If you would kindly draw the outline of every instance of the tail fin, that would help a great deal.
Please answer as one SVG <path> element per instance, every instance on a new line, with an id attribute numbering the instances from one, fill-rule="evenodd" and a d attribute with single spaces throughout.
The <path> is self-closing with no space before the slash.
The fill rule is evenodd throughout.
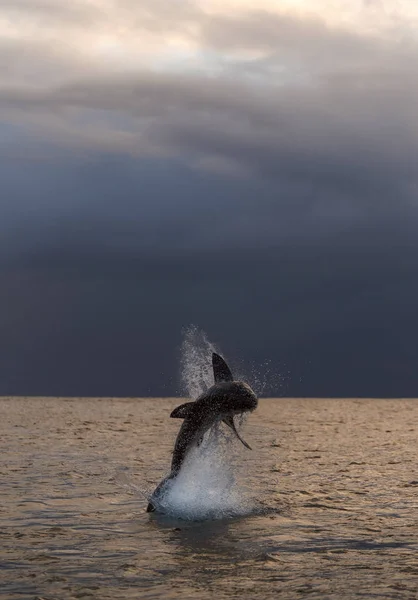
<path id="1" fill-rule="evenodd" d="M 215 383 L 226 382 L 233 381 L 233 376 L 228 366 L 222 357 L 216 353 L 212 353 L 212 363 Z"/>

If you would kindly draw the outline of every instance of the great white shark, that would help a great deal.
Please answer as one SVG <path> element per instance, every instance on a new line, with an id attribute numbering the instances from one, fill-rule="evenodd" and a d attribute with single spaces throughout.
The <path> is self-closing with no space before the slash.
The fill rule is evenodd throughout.
<path id="1" fill-rule="evenodd" d="M 176 439 L 173 452 L 170 473 L 157 487 L 149 501 L 147 512 L 152 512 L 156 510 L 158 505 L 158 498 L 168 480 L 173 479 L 178 475 L 185 459 L 192 448 L 200 445 L 206 432 L 217 423 L 223 422 L 230 428 L 246 448 L 251 449 L 238 433 L 234 421 L 234 416 L 253 411 L 257 407 L 258 401 L 254 392 L 248 384 L 242 381 L 235 381 L 230 369 L 223 358 L 218 353 L 212 353 L 212 363 L 214 378 L 214 384 L 194 401 L 185 403 L 175 408 L 169 417 L 184 419 Z"/>

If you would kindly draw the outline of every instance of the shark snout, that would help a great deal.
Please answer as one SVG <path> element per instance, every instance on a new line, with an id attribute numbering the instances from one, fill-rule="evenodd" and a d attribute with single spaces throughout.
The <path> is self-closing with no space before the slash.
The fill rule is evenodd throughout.
<path id="1" fill-rule="evenodd" d="M 249 411 L 251 412 L 257 408 L 258 402 L 257 397 L 249 385 L 243 382 L 237 382 L 236 385 L 237 387 L 235 393 L 235 406 L 240 408 L 244 411 Z"/>
<path id="2" fill-rule="evenodd" d="M 250 403 L 248 410 L 251 412 L 257 408 L 258 402 L 257 398 L 254 398 Z"/>
<path id="3" fill-rule="evenodd" d="M 241 401 L 239 401 L 235 402 L 235 404 L 234 409 L 238 412 L 251 412 L 257 408 L 258 402 L 256 397 L 252 398 L 247 398 Z"/>

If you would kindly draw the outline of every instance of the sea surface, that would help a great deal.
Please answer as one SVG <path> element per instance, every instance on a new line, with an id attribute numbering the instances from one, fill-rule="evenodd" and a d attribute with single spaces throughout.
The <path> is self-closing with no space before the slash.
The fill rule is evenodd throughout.
<path id="1" fill-rule="evenodd" d="M 147 496 L 168 471 L 173 444 L 181 421 L 168 418 L 178 399 L 0 398 L 0 600 L 130 599 L 213 598 L 293 599 L 418 598 L 418 483 L 417 460 L 418 400 L 339 399 L 263 399 L 242 426 L 241 433 L 254 449 L 249 451 L 233 438 L 222 438 L 223 453 L 220 457 L 208 447 L 201 464 L 220 461 L 221 493 L 227 493 L 221 470 L 231 463 L 236 482 L 229 508 L 208 517 L 197 512 L 166 516 L 146 513 Z M 207 491 L 206 504 L 210 503 L 214 488 Z M 199 494 L 192 508 L 199 509 Z M 191 476 L 185 489 L 194 484 Z M 217 485 L 208 478 L 208 487 Z"/>

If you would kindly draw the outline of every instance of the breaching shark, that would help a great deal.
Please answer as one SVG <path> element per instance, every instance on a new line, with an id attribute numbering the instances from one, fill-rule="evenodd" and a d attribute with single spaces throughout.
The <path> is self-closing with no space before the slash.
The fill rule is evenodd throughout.
<path id="1" fill-rule="evenodd" d="M 200 445 L 206 432 L 217 423 L 222 422 L 232 429 L 235 435 L 247 448 L 251 449 L 249 445 L 242 439 L 237 430 L 234 421 L 234 416 L 253 411 L 257 406 L 258 400 L 250 386 L 242 381 L 234 381 L 232 373 L 223 358 L 218 353 L 212 353 L 212 364 L 215 383 L 194 401 L 183 404 L 173 410 L 170 417 L 184 419 L 175 442 L 171 465 L 171 472 L 156 488 L 149 501 L 147 512 L 152 512 L 156 510 L 158 505 L 158 498 L 161 493 L 166 482 L 177 476 L 187 455 L 192 448 Z"/>

